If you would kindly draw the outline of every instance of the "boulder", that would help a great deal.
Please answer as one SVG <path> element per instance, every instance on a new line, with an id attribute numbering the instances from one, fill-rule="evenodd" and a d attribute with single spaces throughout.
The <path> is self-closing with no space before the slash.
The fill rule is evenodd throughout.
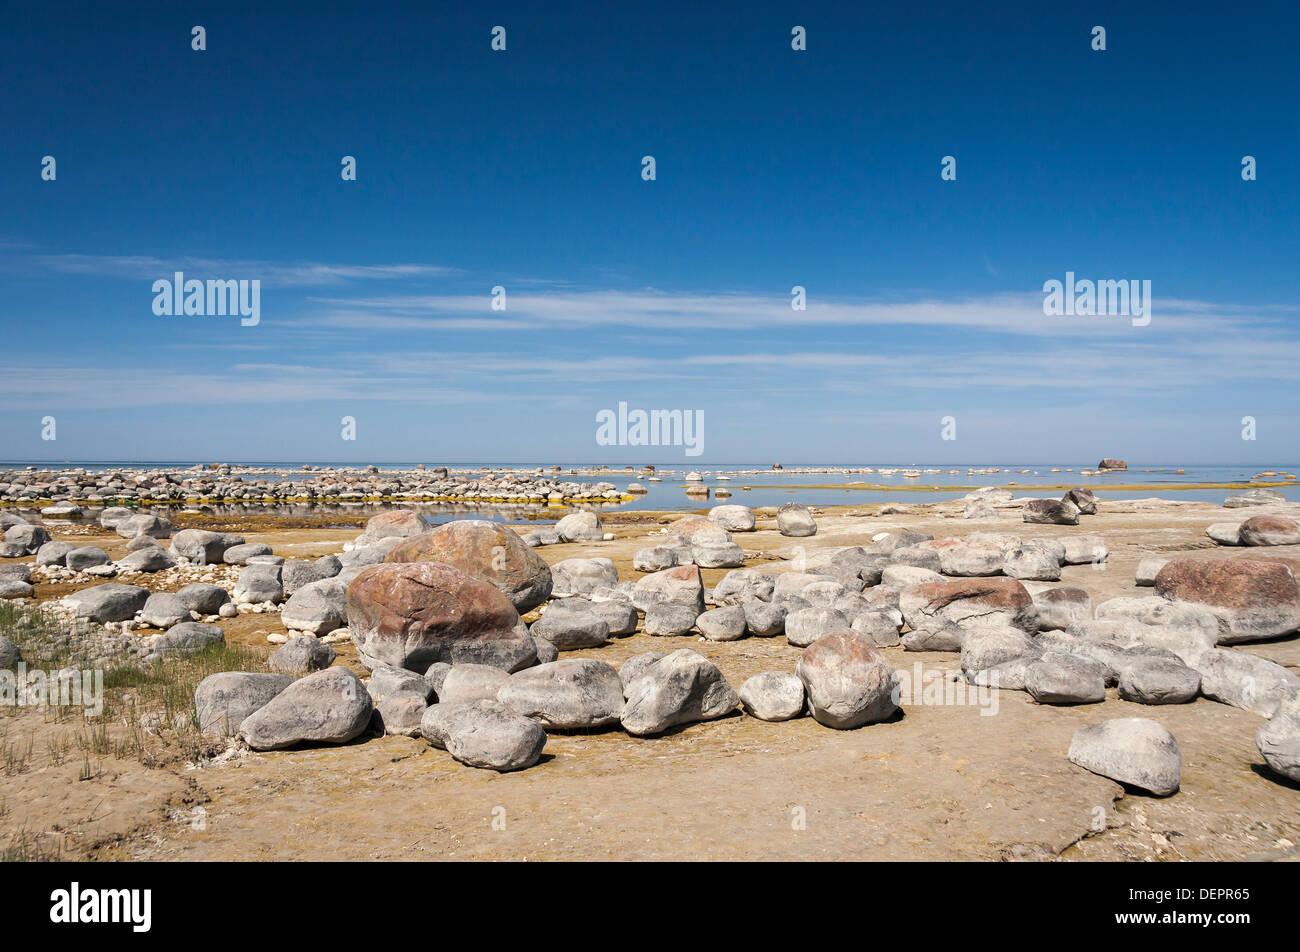
<path id="1" fill-rule="evenodd" d="M 175 567 L 175 561 L 159 546 L 154 545 L 140 547 L 117 561 L 116 566 L 121 572 L 133 572 L 152 573 Z"/>
<path id="2" fill-rule="evenodd" d="M 1149 587 L 1154 586 L 1156 577 L 1159 572 L 1170 560 L 1163 558 L 1147 558 L 1140 560 L 1135 571 L 1135 585 L 1139 587 Z"/>
<path id="3" fill-rule="evenodd" d="M 624 706 L 624 697 L 619 672 L 605 662 L 589 659 L 566 659 L 536 666 L 513 674 L 499 690 L 497 699 L 512 711 L 535 720 L 547 729 L 574 730 L 597 728 L 618 723 Z"/>
<path id="4" fill-rule="evenodd" d="M 179 655 L 191 654 L 218 643 L 223 643 L 225 639 L 223 630 L 218 626 L 188 621 L 174 625 L 164 632 L 151 638 L 148 643 L 149 651 L 160 654 Z"/>
<path id="5" fill-rule="evenodd" d="M 1239 537 L 1240 523 L 1215 523 L 1206 528 L 1206 535 L 1217 544 L 1223 546 L 1238 546 L 1242 544 Z"/>
<path id="6" fill-rule="evenodd" d="M 210 615 L 217 614 L 223 605 L 229 602 L 229 596 L 225 589 L 220 586 L 208 583 L 191 583 L 178 590 L 175 595 L 187 608 L 202 615 Z"/>
<path id="7" fill-rule="evenodd" d="M 1105 669 L 1101 664 L 1086 658 L 1061 652 L 1045 652 L 1042 658 L 1026 666 L 1024 677 L 1024 688 L 1038 703 L 1058 705 L 1099 703 L 1106 699 Z"/>
<path id="8" fill-rule="evenodd" d="M 1158 796 L 1169 796 L 1178 791 L 1181 780 L 1181 753 L 1176 740 L 1168 730 L 1156 722 L 1145 718 L 1121 718 L 1079 728 L 1075 733 L 1068 752 L 1068 759 L 1087 770 L 1125 785 L 1145 790 Z"/>
<path id="9" fill-rule="evenodd" d="M 779 508 L 777 516 L 778 529 L 781 535 L 788 537 L 807 537 L 815 535 L 817 531 L 817 525 L 810 511 L 804 506 L 798 503 L 792 502 L 783 505 Z"/>
<path id="10" fill-rule="evenodd" d="M 222 553 L 220 561 L 230 565 L 242 565 L 247 564 L 248 560 L 254 557 L 273 554 L 271 546 L 261 543 L 241 543 L 226 548 Z"/>
<path id="11" fill-rule="evenodd" d="M 20 651 L 14 643 L 4 636 L 0 636 L 0 670 L 14 670 L 17 664 L 23 659 Z"/>
<path id="12" fill-rule="evenodd" d="M 235 736 L 244 720 L 263 707 L 295 681 L 290 675 L 241 672 L 224 672 L 208 676 L 201 681 L 195 690 L 195 706 L 200 732 L 225 736 Z"/>
<path id="13" fill-rule="evenodd" d="M 691 549 L 691 561 L 701 568 L 736 568 L 744 565 L 744 552 L 739 544 L 733 542 L 694 544 Z"/>
<path id="14" fill-rule="evenodd" d="M 440 563 L 386 563 L 365 568 L 349 585 L 346 598 L 348 624 L 361 661 L 372 669 L 380 663 L 422 671 L 435 661 L 486 663 L 512 672 L 535 662 L 535 646 L 513 605 L 495 586 L 468 576 L 453 567 Z"/>
<path id="15" fill-rule="evenodd" d="M 1097 512 L 1097 503 L 1096 498 L 1092 491 L 1081 487 L 1077 487 L 1068 491 L 1063 498 L 1076 506 L 1081 514 L 1094 516 Z"/>
<path id="16" fill-rule="evenodd" d="M 423 676 L 409 670 L 388 665 L 381 665 L 372 670 L 366 687 L 374 702 L 378 704 L 387 698 L 400 693 L 411 693 L 418 694 L 427 702 L 435 693 L 435 685 L 427 673 Z M 441 663 L 446 670 L 441 674 L 443 679 L 453 666 Z"/>
<path id="17" fill-rule="evenodd" d="M 752 509 L 742 505 L 731 504 L 712 507 L 708 514 L 709 521 L 730 532 L 746 532 L 755 531 L 755 517 Z"/>
<path id="18" fill-rule="evenodd" d="M 267 664 L 271 671 L 288 674 L 303 674 L 327 668 L 332 664 L 336 657 L 334 649 L 313 636 L 298 636 L 291 639 L 270 655 Z"/>
<path id="19" fill-rule="evenodd" d="M 1272 505 L 1286 502 L 1285 496 L 1275 490 L 1266 488 L 1254 488 L 1226 498 L 1224 504 L 1224 508 L 1241 508 L 1262 505 Z"/>
<path id="20" fill-rule="evenodd" d="M 1085 620 L 1093 618 L 1093 606 L 1091 598 L 1085 590 L 1077 587 L 1063 586 L 1040 591 L 1032 595 L 1033 602 L 1038 614 L 1038 625 L 1040 630 L 1065 629 L 1078 620 Z"/>
<path id="21" fill-rule="evenodd" d="M 318 636 L 327 634 L 347 625 L 347 597 L 348 583 L 337 576 L 306 584 L 297 589 L 284 604 L 281 614 L 281 621 L 286 629 L 307 632 Z"/>
<path id="22" fill-rule="evenodd" d="M 510 674 L 497 667 L 479 664 L 453 664 L 447 674 L 438 693 L 439 704 L 464 704 L 486 699 L 495 701 L 501 688 L 509 682 Z"/>
<path id="23" fill-rule="evenodd" d="M 1276 774 L 1300 784 L 1300 694 L 1293 694 L 1285 699 L 1267 723 L 1261 726 L 1256 734 L 1257 747 L 1267 764 Z"/>
<path id="24" fill-rule="evenodd" d="M 638 614 L 630 598 L 620 597 L 591 601 L 591 611 L 606 622 L 610 636 L 623 636 L 635 633 L 638 625 Z"/>
<path id="25" fill-rule="evenodd" d="M 84 546 L 70 550 L 65 557 L 65 566 L 74 571 L 82 571 L 97 566 L 109 564 L 111 560 L 108 554 L 102 548 L 95 546 Z"/>
<path id="26" fill-rule="evenodd" d="M 578 511 L 565 516 L 558 521 L 555 528 L 561 542 L 585 542 L 602 541 L 604 536 L 604 529 L 602 521 L 596 513 L 591 511 Z"/>
<path id="27" fill-rule="evenodd" d="M 1098 464 L 1096 469 L 1101 470 L 1126 471 L 1128 467 L 1125 460 L 1114 458 L 1103 458 Z"/>
<path id="28" fill-rule="evenodd" d="M 267 602 L 278 603 L 283 599 L 284 593 L 281 578 L 281 565 L 255 563 L 246 565 L 240 572 L 232 593 L 232 600 L 238 603 L 262 604 Z"/>
<path id="29" fill-rule="evenodd" d="M 551 570 L 547 563 L 511 529 L 503 524 L 480 520 L 457 520 L 406 539 L 394 547 L 385 558 L 389 562 L 438 562 L 451 565 L 473 578 L 493 584 L 509 598 L 519 612 L 523 613 L 541 604 L 551 596 L 553 583 Z"/>
<path id="30" fill-rule="evenodd" d="M 760 637 L 769 637 L 783 634 L 787 610 L 781 605 L 755 598 L 746 600 L 742 605 L 745 615 L 746 630 L 749 635 Z"/>
<path id="31" fill-rule="evenodd" d="M 1034 524 L 1077 525 L 1079 517 L 1079 508 L 1068 500 L 1032 499 L 1025 502 L 1022 511 L 1023 522 Z"/>
<path id="32" fill-rule="evenodd" d="M 652 665 L 667 656 L 662 652 L 651 651 L 637 654 L 627 659 L 619 670 L 619 674 L 625 698 L 628 686 Z"/>
<path id="33" fill-rule="evenodd" d="M 1153 705 L 1186 703 L 1194 700 L 1200 691 L 1201 679 L 1200 673 L 1176 659 L 1152 657 L 1125 666 L 1118 677 L 1118 695 L 1122 699 L 1137 703 Z"/>
<path id="34" fill-rule="evenodd" d="M 894 668 L 866 636 L 847 628 L 823 636 L 805 649 L 797 666 L 797 674 L 804 686 L 810 712 L 819 723 L 837 729 L 849 729 L 887 719 L 898 709 L 900 683 Z"/>
<path id="35" fill-rule="evenodd" d="M 945 575 L 959 577 L 980 577 L 998 575 L 1002 570 L 1005 558 L 1004 550 L 996 543 L 984 542 L 967 543 L 956 539 L 941 539 L 922 544 L 921 548 L 932 547 L 938 552 L 940 559 L 939 571 Z"/>
<path id="36" fill-rule="evenodd" d="M 193 563 L 205 565 L 221 564 L 226 549 L 233 547 L 227 545 L 225 534 L 199 529 L 185 529 L 175 533 L 168 551 L 173 558 L 184 558 Z"/>
<path id="37" fill-rule="evenodd" d="M 584 599 L 561 599 L 553 602 L 547 607 L 541 618 L 531 626 L 530 633 L 535 637 L 541 637 L 553 644 L 558 650 L 569 650 L 599 646 L 607 642 L 609 635 L 609 624 L 594 611 L 594 605 Z"/>
<path id="38" fill-rule="evenodd" d="M 312 560 L 288 560 L 281 565 L 281 583 L 283 591 L 283 597 L 288 598 L 304 587 L 339 575 L 343 565 L 337 557 L 331 555 Z"/>
<path id="39" fill-rule="evenodd" d="M 416 737 L 421 736 L 424 715 L 429 706 L 427 700 L 416 692 L 398 692 L 387 697 L 375 705 L 376 713 L 386 735 Z"/>
<path id="40" fill-rule="evenodd" d="M 739 697 L 744 710 L 753 717 L 766 721 L 784 721 L 800 716 L 805 709 L 805 690 L 802 680 L 794 673 L 783 671 L 769 671 L 748 678 L 740 688 Z"/>
<path id="41" fill-rule="evenodd" d="M 1300 545 L 1300 525 L 1295 520 L 1275 515 L 1261 515 L 1248 518 L 1239 526 L 1239 540 L 1241 545 L 1252 546 Z"/>
<path id="42" fill-rule="evenodd" d="M 107 583 L 77 591 L 67 595 L 64 600 L 73 607 L 77 616 L 97 622 L 113 622 L 133 619 L 136 613 L 143 608 L 150 595 L 146 589 L 119 583 Z"/>
<path id="43" fill-rule="evenodd" d="M 1208 698 L 1269 717 L 1276 711 L 1284 699 L 1300 691 L 1300 678 L 1286 668 L 1261 657 L 1230 649 L 1213 648 L 1202 653 L 1192 665 L 1201 675 L 1201 693 Z"/>
<path id="44" fill-rule="evenodd" d="M 445 749 L 458 761 L 472 767 L 507 772 L 526 769 L 539 761 L 547 739 L 545 731 L 536 721 L 512 711 L 496 700 L 482 700 L 467 704 L 435 704 L 426 709 L 421 722 L 421 733 L 433 746 Z"/>
<path id="45" fill-rule="evenodd" d="M 246 718 L 240 725 L 240 736 L 255 750 L 277 750 L 303 743 L 343 744 L 354 739 L 364 732 L 370 722 L 373 710 L 371 697 L 355 674 L 343 667 L 332 667 L 308 675 L 293 682 L 263 707 Z"/>
<path id="46" fill-rule="evenodd" d="M 370 518 L 362 534 L 357 538 L 356 543 L 361 546 L 373 546 L 385 539 L 404 538 L 417 535 L 429 529 L 433 524 L 431 519 L 423 514 L 401 509 L 382 513 Z"/>
<path id="47" fill-rule="evenodd" d="M 1300 587 L 1294 571 L 1300 564 L 1289 560 L 1179 558 L 1171 560 L 1156 576 L 1155 593 L 1162 597 L 1205 607 L 1220 620 L 1220 643 L 1228 644 L 1264 639 L 1294 632 L 1300 629 Z"/>
<path id="48" fill-rule="evenodd" d="M 650 605 L 645 614 L 644 634 L 652 636 L 684 636 L 694 629 L 697 612 L 692 608 L 667 602 L 657 602 Z"/>
<path id="49" fill-rule="evenodd" d="M 36 550 L 36 564 L 40 566 L 62 566 L 66 564 L 66 556 L 76 548 L 67 542 L 51 541 L 43 544 Z"/>
<path id="50" fill-rule="evenodd" d="M 981 578 L 930 582 L 912 586 L 900 593 L 900 609 L 908 625 L 915 630 L 936 630 L 952 625 L 967 629 L 985 626 L 1014 626 L 1029 634 L 1038 630 L 1037 610 L 1027 590 L 1018 580 L 1003 578 Z"/>
<path id="51" fill-rule="evenodd" d="M 695 621 L 695 625 L 706 639 L 713 641 L 733 641 L 742 638 L 746 632 L 746 621 L 745 608 L 737 605 L 716 608 L 700 614 Z"/>
<path id="52" fill-rule="evenodd" d="M 169 520 L 149 513 L 138 513 L 117 522 L 113 528 L 118 536 L 127 539 L 134 539 L 140 536 L 145 536 L 156 539 L 168 539 L 172 533 L 173 527 Z"/>
<path id="53" fill-rule="evenodd" d="M 1042 653 L 1042 647 L 1020 628 L 1004 625 L 981 625 L 966 632 L 962 640 L 961 653 L 961 664 L 964 671 L 971 672 L 993 667 L 1008 661 L 1026 657 L 1039 657 Z"/>
<path id="54" fill-rule="evenodd" d="M 167 629 L 182 622 L 191 620 L 191 610 L 187 604 L 174 593 L 155 593 L 149 595 L 142 608 L 140 620 L 153 628 Z"/>
<path id="55" fill-rule="evenodd" d="M 642 611 L 648 611 L 651 606 L 661 603 L 683 606 L 692 609 L 697 617 L 704 609 L 704 592 L 702 578 L 698 567 L 694 565 L 685 565 L 647 575 L 636 582 L 632 597 L 633 604 Z"/>
<path id="56" fill-rule="evenodd" d="M 48 531 L 42 526 L 24 523 L 11 526 L 4 533 L 4 542 L 21 554 L 29 555 L 34 554 L 43 546 L 51 541 Z"/>
<path id="57" fill-rule="evenodd" d="M 851 628 L 848 617 L 838 610 L 827 607 L 812 607 L 789 612 L 785 619 L 785 632 L 788 643 L 796 647 L 808 647 L 821 638 L 833 632 Z"/>
<path id="58" fill-rule="evenodd" d="M 1059 541 L 1064 550 L 1059 562 L 1064 565 L 1073 565 L 1090 564 L 1099 565 L 1107 560 L 1109 554 L 1108 547 L 1101 537 L 1092 535 L 1068 536 Z"/>
<path id="59" fill-rule="evenodd" d="M 606 558 L 573 558 L 561 561 L 550 567 L 552 578 L 552 595 L 557 598 L 579 595 L 588 595 L 601 588 L 615 586 L 618 581 L 618 573 L 612 561 Z"/>
<path id="60" fill-rule="evenodd" d="M 1032 542 L 1028 542 L 1006 554 L 1000 569 L 1008 577 L 1024 580 L 1055 581 L 1060 579 L 1060 562 L 1049 548 Z"/>
<path id="61" fill-rule="evenodd" d="M 639 549 L 633 555 L 633 569 L 640 572 L 656 572 L 679 565 L 679 548 L 672 546 L 660 545 Z"/>
<path id="62" fill-rule="evenodd" d="M 736 708 L 740 700 L 716 665 L 696 652 L 684 648 L 672 653 L 650 665 L 627 687 L 627 701 L 620 720 L 628 733 L 640 736 L 658 734 L 676 726 L 725 716 Z"/>

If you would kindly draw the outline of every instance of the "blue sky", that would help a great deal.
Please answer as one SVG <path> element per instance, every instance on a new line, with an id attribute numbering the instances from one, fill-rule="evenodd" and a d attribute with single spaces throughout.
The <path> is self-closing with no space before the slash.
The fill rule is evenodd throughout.
<path id="1" fill-rule="evenodd" d="M 1164 463 L 1292 461 L 1300 429 L 1295 382 L 1300 352 L 1297 9 L 1286 2 L 1223 7 L 1118 3 L 896 4 L 464 4 L 218 3 L 15 6 L 0 41 L 0 459 L 685 461 L 681 448 L 597 446 L 595 413 L 618 405 L 705 411 L 704 454 L 693 461 L 1093 461 L 1104 454 Z M 261 323 L 250 328 L 227 316 L 156 317 L 151 283 L 178 270 L 193 278 L 261 280 Z M 1081 278 L 1151 280 L 1154 303 L 1147 327 L 1117 316 L 1044 316 L 1042 284 L 1070 270 Z M 341 156 L 357 157 L 357 181 L 340 180 Z M 942 156 L 957 158 L 957 181 L 940 181 Z M 807 27 L 807 51 L 790 49 L 792 26 Z M 807 311 L 790 309 L 792 286 L 807 288 Z M 1258 180 L 1242 181 L 1242 156 L 1256 156 Z M 494 25 L 506 27 L 507 51 L 489 49 Z M 1106 27 L 1107 51 L 1091 50 L 1092 26 Z M 641 156 L 655 156 L 657 180 L 641 180 Z M 193 25 L 207 28 L 207 50 L 190 49 Z M 42 441 L 42 417 L 56 417 L 57 441 Z M 356 441 L 341 440 L 341 417 L 356 418 Z M 56 181 L 41 180 L 43 156 L 56 157 Z M 941 440 L 942 417 L 955 417 L 957 440 Z M 506 288 L 506 311 L 490 309 L 495 285 Z M 1246 415 L 1256 417 L 1256 441 L 1240 439 Z"/>

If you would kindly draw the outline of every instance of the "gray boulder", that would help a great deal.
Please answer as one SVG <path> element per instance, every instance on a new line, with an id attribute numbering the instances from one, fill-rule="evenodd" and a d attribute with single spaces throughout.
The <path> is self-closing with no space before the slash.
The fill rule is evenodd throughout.
<path id="1" fill-rule="evenodd" d="M 281 581 L 281 565 L 255 563 L 247 565 L 241 570 L 232 593 L 232 598 L 234 602 L 258 604 L 267 602 L 278 603 L 283 599 L 284 593 Z"/>
<path id="2" fill-rule="evenodd" d="M 1152 705 L 1185 703 L 1194 700 L 1200 691 L 1201 677 L 1199 673 L 1176 659 L 1154 657 L 1124 666 L 1118 677 L 1118 694 L 1120 698 L 1133 702 Z"/>
<path id="3" fill-rule="evenodd" d="M 319 636 L 347 626 L 347 582 L 334 576 L 300 586 L 286 601 L 281 612 L 281 621 L 286 629 L 308 632 Z"/>
<path id="4" fill-rule="evenodd" d="M 784 721 L 800 716 L 805 708 L 805 687 L 797 674 L 783 671 L 769 671 L 750 677 L 741 685 L 739 697 L 745 712 L 758 719 L 768 721 Z"/>
<path id="5" fill-rule="evenodd" d="M 609 638 L 609 624 L 593 610 L 594 606 L 585 599 L 558 599 L 549 604 L 539 620 L 530 627 L 530 635 L 546 639 L 559 650 L 569 650 L 592 647 L 604 644 Z"/>
<path id="6" fill-rule="evenodd" d="M 295 681 L 288 675 L 241 672 L 224 672 L 211 675 L 201 681 L 195 691 L 195 705 L 200 730 L 204 733 L 231 736 L 235 735 L 244 720 L 263 707 Z"/>
<path id="7" fill-rule="evenodd" d="M 1279 775 L 1300 784 L 1300 692 L 1285 699 L 1267 723 L 1261 726 L 1256 734 L 1256 746 L 1270 768 Z"/>
<path id="8" fill-rule="evenodd" d="M 230 601 L 229 596 L 225 589 L 217 585 L 206 583 L 192 583 L 181 588 L 175 593 L 176 597 L 190 609 L 204 615 L 210 615 L 217 614 L 223 605 Z"/>
<path id="9" fill-rule="evenodd" d="M 421 733 L 432 745 L 446 750 L 458 761 L 473 767 L 506 772 L 525 769 L 538 763 L 547 740 L 545 730 L 535 721 L 512 711 L 496 700 L 482 700 L 467 704 L 434 704 L 425 711 L 421 724 Z"/>
<path id="10" fill-rule="evenodd" d="M 741 603 L 745 614 L 746 633 L 758 637 L 770 637 L 783 634 L 787 610 L 783 605 L 752 598 Z"/>
<path id="11" fill-rule="evenodd" d="M 111 560 L 107 553 L 102 548 L 95 546 L 83 546 L 70 550 L 65 557 L 65 566 L 74 571 L 83 571 L 94 566 L 107 565 Z"/>
<path id="12" fill-rule="evenodd" d="M 154 628 L 168 629 L 191 618 L 189 606 L 174 593 L 155 593 L 148 596 L 141 610 L 141 621 Z"/>
<path id="13" fill-rule="evenodd" d="M 469 663 L 465 664 L 453 664 L 447 673 L 437 693 L 439 702 L 443 704 L 465 704 L 487 699 L 495 700 L 501 688 L 509 681 L 510 674 L 500 668 L 488 665 Z"/>
<path id="14" fill-rule="evenodd" d="M 1085 769 L 1123 784 L 1145 790 L 1158 796 L 1169 796 L 1178 791 L 1181 780 L 1181 753 L 1177 741 L 1169 731 L 1157 722 L 1143 718 L 1122 718 L 1080 728 L 1075 733 L 1068 752 L 1068 759 Z"/>
<path id="15" fill-rule="evenodd" d="M 62 566 L 66 564 L 66 555 L 76 548 L 67 542 L 51 541 L 43 544 L 36 550 L 36 564 L 42 566 Z"/>
<path id="16" fill-rule="evenodd" d="M 132 619 L 144 606 L 150 595 L 146 589 L 119 583 L 107 583 L 71 593 L 64 598 L 73 607 L 77 616 L 97 622 L 121 621 Z"/>
<path id="17" fill-rule="evenodd" d="M 713 641 L 733 641 L 742 638 L 746 632 L 746 618 L 745 609 L 740 606 L 724 606 L 700 614 L 695 621 L 695 625 L 706 639 Z"/>
<path id="18" fill-rule="evenodd" d="M 557 598 L 588 595 L 601 588 L 615 586 L 618 581 L 617 571 L 612 561 L 605 558 L 574 558 L 561 561 L 551 566 L 552 582 L 552 595 Z"/>
<path id="19" fill-rule="evenodd" d="M 807 537 L 815 535 L 817 531 L 817 525 L 810 511 L 803 505 L 794 502 L 785 504 L 779 508 L 777 516 L 778 529 L 783 536 L 792 537 Z"/>
<path id="20" fill-rule="evenodd" d="M 359 679 L 346 668 L 337 666 L 310 674 L 293 682 L 259 710 L 247 717 L 240 725 L 240 734 L 253 750 L 277 750 L 303 743 L 343 744 L 363 734 L 369 724 L 373 713 L 372 699 Z"/>
<path id="21" fill-rule="evenodd" d="M 224 631 L 217 626 L 193 622 L 183 622 L 173 626 L 163 633 L 152 637 L 148 643 L 149 651 L 161 654 L 181 655 L 194 653 L 213 644 L 224 642 Z"/>
<path id="22" fill-rule="evenodd" d="M 644 634 L 654 636 L 684 636 L 693 629 L 698 616 L 693 608 L 666 602 L 653 604 L 646 610 Z"/>
<path id="23" fill-rule="evenodd" d="M 270 655 L 267 662 L 269 668 L 275 672 L 291 674 L 303 674 L 328 668 L 336 658 L 336 653 L 332 647 L 311 636 L 298 636 L 291 639 Z"/>
<path id="24" fill-rule="evenodd" d="M 576 730 L 602 727 L 618 723 L 624 704 L 622 684 L 618 671 L 605 662 L 589 659 L 566 659 L 536 666 L 513 674 L 498 692 L 497 699 L 512 711 L 535 720 L 547 729 Z"/>
<path id="25" fill-rule="evenodd" d="M 596 513 L 591 511 L 578 511 L 565 516 L 555 525 L 555 530 L 561 542 L 582 542 L 603 541 L 604 531 L 602 522 Z"/>
<path id="26" fill-rule="evenodd" d="M 713 719 L 727 715 L 737 707 L 739 698 L 716 665 L 696 652 L 681 648 L 650 665 L 627 686 L 627 701 L 620 720 L 628 733 L 640 736 L 659 734 L 675 726 Z"/>

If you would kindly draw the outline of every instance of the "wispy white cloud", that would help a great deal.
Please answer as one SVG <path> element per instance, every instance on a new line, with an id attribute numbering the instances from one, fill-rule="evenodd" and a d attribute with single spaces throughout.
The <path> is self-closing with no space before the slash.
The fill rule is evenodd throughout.
<path id="1" fill-rule="evenodd" d="M 459 273 L 453 268 L 411 264 L 360 265 L 190 257 L 161 257 L 126 255 L 53 254 L 28 256 L 28 261 L 40 267 L 59 273 L 147 280 L 170 277 L 176 271 L 186 272 L 192 277 L 208 277 L 260 279 L 265 287 L 298 287 L 339 285 L 351 280 L 395 280 L 439 278 Z"/>

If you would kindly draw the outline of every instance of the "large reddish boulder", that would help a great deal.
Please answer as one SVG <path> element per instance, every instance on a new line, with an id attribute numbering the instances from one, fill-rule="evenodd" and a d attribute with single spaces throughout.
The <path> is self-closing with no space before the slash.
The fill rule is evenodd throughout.
<path id="1" fill-rule="evenodd" d="M 373 669 L 382 663 L 423 673 L 434 662 L 487 664 L 513 672 L 536 662 L 536 647 L 510 600 L 492 584 L 473 578 L 453 566 L 440 563 L 419 562 L 415 563 L 385 563 L 365 568 L 349 585 L 346 597 L 348 624 L 361 661 Z"/>
<path id="2" fill-rule="evenodd" d="M 1245 546 L 1300 545 L 1300 524 L 1289 518 L 1273 515 L 1261 515 L 1246 519 L 1238 528 L 1238 543 Z"/>
<path id="3" fill-rule="evenodd" d="M 552 593 L 552 575 L 548 564 L 511 529 L 503 524 L 480 520 L 459 520 L 442 525 L 399 542 L 386 556 L 386 563 L 433 562 L 448 564 L 477 579 L 491 583 L 506 595 L 521 614 L 544 602 Z"/>
<path id="4" fill-rule="evenodd" d="M 1032 598 L 1023 584 L 1012 578 L 972 578 L 921 583 L 904 589 L 900 596 L 900 609 L 908 625 L 915 631 L 935 631 L 955 626 L 964 629 L 984 626 L 1012 626 L 1030 634 L 1038 632 L 1038 614 Z"/>
<path id="5" fill-rule="evenodd" d="M 1287 559 L 1201 559 L 1184 558 L 1171 560 L 1156 575 L 1155 592 L 1165 598 L 1204 606 L 1218 618 L 1220 630 L 1219 643 L 1235 643 L 1270 638 L 1300 630 L 1300 582 L 1296 581 L 1300 562 Z"/>

